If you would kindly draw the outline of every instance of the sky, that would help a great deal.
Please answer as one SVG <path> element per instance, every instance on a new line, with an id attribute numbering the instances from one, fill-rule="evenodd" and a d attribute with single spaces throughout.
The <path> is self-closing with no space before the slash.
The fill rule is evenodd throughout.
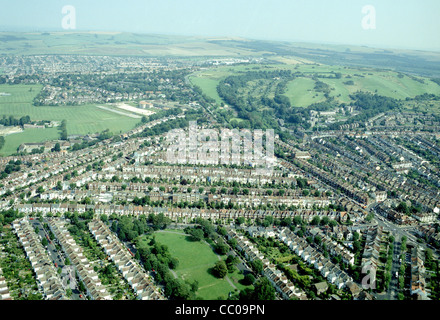
<path id="1" fill-rule="evenodd" d="M 428 50 L 440 51 L 440 0 L 434 0 L 123 0 L 13 0 L 0 0 L 0 31 L 64 31 L 62 22 L 70 12 L 63 14 L 61 9 L 68 4 L 75 9 L 75 31 L 115 31 L 195 36 L 222 37 L 241 37 L 254 39 L 335 44 L 360 45 L 381 48 Z M 362 12 L 366 6 L 371 9 Z"/>

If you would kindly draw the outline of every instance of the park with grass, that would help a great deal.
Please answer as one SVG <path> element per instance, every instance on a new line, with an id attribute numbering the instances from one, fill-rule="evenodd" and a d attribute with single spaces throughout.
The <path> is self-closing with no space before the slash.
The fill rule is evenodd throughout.
<path id="1" fill-rule="evenodd" d="M 240 75 L 247 72 L 260 71 L 289 70 L 297 76 L 286 84 L 286 95 L 294 107 L 306 107 L 312 104 L 325 101 L 324 94 L 315 88 L 315 80 L 318 79 L 329 86 L 330 97 L 334 97 L 336 102 L 343 103 L 351 103 L 350 94 L 360 91 L 375 93 L 388 97 L 398 99 L 412 98 L 426 93 L 440 95 L 440 86 L 428 78 L 404 74 L 390 70 L 325 65 L 314 63 L 296 63 L 294 64 L 275 64 L 271 65 L 265 64 L 229 66 L 219 66 L 193 73 L 189 78 L 192 84 L 201 88 L 206 95 L 220 104 L 222 100 L 217 91 L 218 83 L 229 76 Z M 266 93 L 269 98 L 273 98 L 275 86 L 273 82 L 257 82 L 259 89 Z M 242 92 L 244 96 L 255 93 L 251 91 L 257 87 L 251 82 L 246 90 Z"/>
<path id="2" fill-rule="evenodd" d="M 146 235 L 142 236 L 142 241 L 145 245 L 149 244 L 152 238 L 157 242 L 168 247 L 169 252 L 173 258 L 178 259 L 178 265 L 172 272 L 174 276 L 183 281 L 189 283 L 193 283 L 197 280 L 198 286 L 196 293 L 196 299 L 213 300 L 219 298 L 227 300 L 229 293 L 235 294 L 247 287 L 252 287 L 243 284 L 244 275 L 240 273 L 236 267 L 233 273 L 229 273 L 223 278 L 219 278 L 214 275 L 212 270 L 218 260 L 225 260 L 227 255 L 218 255 L 206 241 L 195 241 L 188 235 L 179 230 L 163 230 L 155 232 L 151 235 Z"/>

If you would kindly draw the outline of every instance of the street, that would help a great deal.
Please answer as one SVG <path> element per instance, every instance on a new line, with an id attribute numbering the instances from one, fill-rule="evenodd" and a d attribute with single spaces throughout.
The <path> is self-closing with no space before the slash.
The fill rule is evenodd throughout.
<path id="1" fill-rule="evenodd" d="M 63 269 L 59 275 L 64 288 L 66 291 L 69 287 L 72 291 L 72 294 L 70 298 L 73 300 L 85 300 L 86 298 L 79 292 L 76 281 L 75 274 L 75 270 L 72 265 L 66 266 L 65 263 L 66 256 L 62 250 L 58 251 L 56 247 L 58 242 L 55 238 L 54 240 L 49 240 L 46 249 L 49 257 L 52 261 L 54 265 L 57 269 L 59 268 Z M 48 237 L 50 238 L 48 232 L 43 228 L 44 220 L 41 222 L 36 219 L 30 221 L 34 229 L 38 228 L 38 234 L 41 240 Z M 82 298 L 79 298 L 81 294 Z"/>

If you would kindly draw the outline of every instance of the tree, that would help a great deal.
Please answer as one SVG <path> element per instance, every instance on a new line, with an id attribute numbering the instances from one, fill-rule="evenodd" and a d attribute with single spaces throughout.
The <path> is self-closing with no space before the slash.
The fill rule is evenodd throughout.
<path id="1" fill-rule="evenodd" d="M 171 258 L 170 259 L 168 265 L 170 269 L 176 269 L 179 264 L 179 260 L 177 258 L 173 257 Z"/>
<path id="2" fill-rule="evenodd" d="M 191 291 L 194 293 L 198 290 L 199 286 L 199 282 L 196 280 L 194 280 L 190 285 Z"/>
<path id="3" fill-rule="evenodd" d="M 236 220 L 236 224 L 240 225 L 244 223 L 245 222 L 245 218 L 243 217 L 238 217 Z"/>
<path id="4" fill-rule="evenodd" d="M 200 241 L 204 239 L 204 233 L 202 229 L 198 228 L 192 228 L 189 232 L 193 241 Z"/>
<path id="5" fill-rule="evenodd" d="M 281 225 L 284 226 L 290 226 L 292 223 L 292 218 L 290 217 L 285 217 L 287 218 L 283 218 L 281 221 Z"/>
<path id="6" fill-rule="evenodd" d="M 317 234 L 314 238 L 314 244 L 315 242 L 318 246 L 321 245 L 322 241 L 322 238 L 318 235 Z"/>
<path id="7" fill-rule="evenodd" d="M 190 299 L 191 295 L 190 287 L 178 279 L 171 279 L 168 281 L 166 281 L 165 290 L 165 294 L 166 294 L 175 299 L 180 300 L 186 300 Z"/>
<path id="8" fill-rule="evenodd" d="M 293 219 L 293 223 L 296 225 L 301 225 L 302 223 L 302 219 L 299 215 L 295 215 Z"/>
<path id="9" fill-rule="evenodd" d="M 62 120 L 61 125 L 59 127 L 60 135 L 60 139 L 63 140 L 67 140 L 68 135 L 67 132 L 67 124 L 66 120 Z"/>
<path id="10" fill-rule="evenodd" d="M 221 235 L 222 236 L 226 236 L 227 232 L 225 228 L 221 226 L 218 226 L 217 231 L 217 233 Z"/>
<path id="11" fill-rule="evenodd" d="M 225 261 L 228 269 L 228 272 L 232 273 L 234 272 L 236 263 L 240 262 L 239 261 L 239 259 L 235 256 L 231 254 L 229 254 L 226 259 Z"/>
<path id="12" fill-rule="evenodd" d="M 252 295 L 254 300 L 275 300 L 275 290 L 274 288 L 266 277 L 263 277 L 259 279 L 255 285 L 255 288 Z"/>
<path id="13" fill-rule="evenodd" d="M 85 293 L 87 289 L 86 288 L 83 282 L 81 281 L 76 282 L 78 283 L 78 290 L 81 292 Z"/>
<path id="14" fill-rule="evenodd" d="M 226 254 L 229 250 L 229 248 L 220 238 L 215 247 L 215 251 L 219 254 L 222 255 Z"/>
<path id="15" fill-rule="evenodd" d="M 264 223 L 265 221 L 268 225 L 272 225 L 274 223 L 274 219 L 273 216 L 269 215 L 266 215 L 264 219 Z"/>
<path id="16" fill-rule="evenodd" d="M 409 214 L 410 212 L 410 210 L 407 205 L 406 202 L 402 202 L 404 201 L 400 202 L 396 209 L 396 211 L 406 214 Z"/>
<path id="17" fill-rule="evenodd" d="M 320 221 L 320 217 L 318 216 L 314 216 L 311 222 L 312 225 L 319 225 Z"/>
<path id="18" fill-rule="evenodd" d="M 5 143 L 5 139 L 4 136 L 0 136 L 0 149 L 2 149 Z"/>
<path id="19" fill-rule="evenodd" d="M 227 274 L 228 270 L 225 261 L 221 260 L 216 262 L 212 270 L 213 273 L 216 277 L 220 278 L 224 278 Z"/>
<path id="20" fill-rule="evenodd" d="M 329 222 L 329 226 L 332 227 L 333 227 L 337 226 L 337 222 L 334 220 L 330 220 Z"/>
<path id="21" fill-rule="evenodd" d="M 261 260 L 260 259 L 256 259 L 250 262 L 250 264 L 251 268 L 258 274 L 262 273 L 263 269 L 263 264 Z"/>
<path id="22" fill-rule="evenodd" d="M 328 224 L 330 220 L 327 216 L 323 216 L 320 222 L 321 226 L 322 224 L 323 226 Z"/>
<path id="23" fill-rule="evenodd" d="M 249 273 L 245 275 L 243 281 L 246 285 L 250 285 L 254 284 L 255 280 L 255 277 L 250 273 Z"/>
<path id="24" fill-rule="evenodd" d="M 43 238 L 41 242 L 41 243 L 45 248 L 48 244 L 48 240 L 45 238 Z"/>
<path id="25" fill-rule="evenodd" d="M 53 150 L 55 152 L 60 152 L 61 150 L 60 143 L 57 142 L 54 147 Z"/>

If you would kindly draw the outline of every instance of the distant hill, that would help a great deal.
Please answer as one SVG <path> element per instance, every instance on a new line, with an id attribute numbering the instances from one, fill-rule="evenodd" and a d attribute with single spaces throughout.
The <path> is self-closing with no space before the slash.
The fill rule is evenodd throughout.
<path id="1" fill-rule="evenodd" d="M 427 77 L 433 77 L 437 78 L 440 74 L 440 52 L 434 52 L 396 49 L 390 50 L 381 49 L 359 46 L 351 46 L 320 44 L 279 42 L 254 40 L 250 41 L 225 40 L 215 41 L 209 42 L 228 47 L 233 47 L 246 50 L 250 50 L 255 53 L 260 51 L 267 57 L 272 55 L 277 56 L 290 56 L 303 58 L 324 64 L 331 65 L 339 65 L 363 67 L 370 67 L 382 69 L 389 69 L 401 72 L 414 74 Z"/>
<path id="2" fill-rule="evenodd" d="M 383 69 L 391 69 L 397 71 L 435 78 L 440 78 L 440 52 L 433 52 L 409 50 L 379 49 L 369 47 L 287 42 L 243 39 L 244 38 L 178 36 L 150 34 L 141 34 L 118 32 L 59 32 L 27 33 L 0 32 L 0 54 L 26 55 L 39 54 L 69 54 L 92 55 L 125 55 L 159 57 L 230 57 L 263 56 L 269 58 L 274 57 L 296 57 L 330 65 L 362 66 Z"/>

